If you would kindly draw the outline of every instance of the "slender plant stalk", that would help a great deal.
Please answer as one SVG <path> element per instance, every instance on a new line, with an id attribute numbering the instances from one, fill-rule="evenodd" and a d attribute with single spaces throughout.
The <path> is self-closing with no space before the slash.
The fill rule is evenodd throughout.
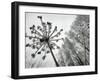
<path id="1" fill-rule="evenodd" d="M 57 61 L 55 57 L 51 48 L 48 42 L 47 41 L 48 45 L 48 46 L 51 52 L 53 58 L 57 67 L 59 67 L 60 66 Z"/>

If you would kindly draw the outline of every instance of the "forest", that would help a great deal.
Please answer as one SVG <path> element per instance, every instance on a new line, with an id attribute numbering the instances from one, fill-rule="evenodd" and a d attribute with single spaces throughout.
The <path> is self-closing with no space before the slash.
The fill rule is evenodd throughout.
<path id="1" fill-rule="evenodd" d="M 67 33 L 66 31 L 66 36 L 64 41 L 64 45 L 63 43 L 61 50 L 60 48 L 59 54 L 60 56 L 59 61 L 62 67 L 63 66 L 72 66 L 85 65 L 89 65 L 90 62 L 89 59 L 90 54 L 89 53 L 90 48 L 89 45 L 89 16 L 87 15 L 77 15 L 77 16 L 74 22 L 72 23 L 71 28 L 71 30 Z"/>

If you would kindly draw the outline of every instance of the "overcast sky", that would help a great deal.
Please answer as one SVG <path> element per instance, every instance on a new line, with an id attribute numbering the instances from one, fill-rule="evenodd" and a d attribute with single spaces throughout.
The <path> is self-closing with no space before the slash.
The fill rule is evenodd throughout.
<path id="1" fill-rule="evenodd" d="M 52 22 L 53 26 L 58 26 L 59 29 L 63 28 L 65 32 L 66 30 L 68 32 L 70 30 L 70 26 L 75 19 L 76 17 L 76 15 L 69 15 L 65 14 L 67 15 L 59 14 L 46 14 L 42 13 L 44 14 L 40 13 L 26 13 L 26 29 L 30 27 L 34 24 L 36 25 L 40 25 L 41 26 L 40 20 L 36 17 L 38 16 L 42 16 L 43 18 L 44 23 L 45 22 L 50 21 L 48 22 Z"/>

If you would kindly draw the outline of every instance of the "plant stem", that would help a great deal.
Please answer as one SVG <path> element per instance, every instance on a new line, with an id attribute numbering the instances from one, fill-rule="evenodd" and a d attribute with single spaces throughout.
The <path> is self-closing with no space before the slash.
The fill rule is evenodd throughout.
<path id="1" fill-rule="evenodd" d="M 51 52 L 53 58 L 57 67 L 59 67 L 59 65 L 56 59 L 50 46 L 48 42 L 47 43 L 49 48 Z"/>

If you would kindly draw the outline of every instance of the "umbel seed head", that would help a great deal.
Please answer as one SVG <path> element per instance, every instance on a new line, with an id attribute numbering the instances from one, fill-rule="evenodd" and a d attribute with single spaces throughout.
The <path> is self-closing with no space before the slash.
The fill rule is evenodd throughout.
<path id="1" fill-rule="evenodd" d="M 42 16 L 38 16 L 36 17 L 42 19 Z"/>
<path id="2" fill-rule="evenodd" d="M 63 31 L 63 29 L 59 29 L 61 30 L 59 32 L 57 26 L 53 26 L 55 27 L 53 29 L 52 23 L 47 21 L 47 22 L 42 21 L 42 16 L 37 16 L 37 18 L 39 18 L 41 22 L 41 27 L 39 24 L 38 26 L 34 25 L 30 27 L 30 30 L 31 36 L 29 36 L 25 34 L 27 38 L 28 37 L 33 43 L 32 44 L 28 44 L 30 43 L 26 44 L 26 47 L 30 47 L 34 50 L 36 50 L 35 53 L 33 53 L 31 54 L 32 58 L 35 58 L 37 54 L 39 55 L 43 55 L 42 58 L 44 61 L 47 56 L 46 55 L 46 54 L 50 54 L 50 52 L 53 53 L 50 51 L 57 49 L 55 48 L 60 49 L 60 47 L 55 43 L 58 42 L 60 41 L 58 40 L 64 40 L 60 38 L 57 38 L 58 37 L 61 35 L 61 31 Z M 49 51 L 48 49 L 49 47 Z M 45 56 L 44 54 L 45 52 Z M 55 38 L 56 37 L 56 40 Z M 54 41 L 56 42 L 53 42 Z"/>

